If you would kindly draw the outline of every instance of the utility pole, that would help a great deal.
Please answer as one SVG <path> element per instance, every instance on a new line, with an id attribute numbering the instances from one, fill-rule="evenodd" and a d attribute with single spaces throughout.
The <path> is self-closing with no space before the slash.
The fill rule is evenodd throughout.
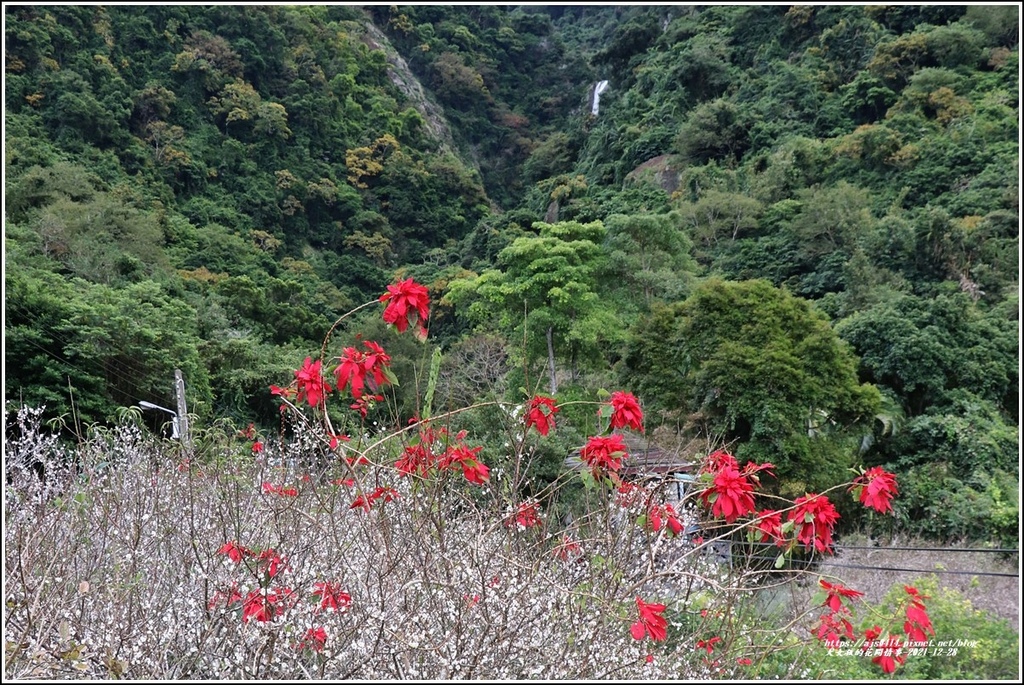
<path id="1" fill-rule="evenodd" d="M 183 376 L 180 369 L 175 369 L 175 387 L 177 402 L 177 415 L 179 423 L 180 439 L 180 443 L 187 453 L 191 451 L 191 444 L 189 432 L 188 417 L 185 395 L 185 386 Z"/>

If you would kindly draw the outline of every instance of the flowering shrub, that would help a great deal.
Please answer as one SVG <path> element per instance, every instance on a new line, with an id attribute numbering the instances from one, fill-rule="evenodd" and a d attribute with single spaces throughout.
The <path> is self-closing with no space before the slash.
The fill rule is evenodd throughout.
<path id="1" fill-rule="evenodd" d="M 396 385 L 389 356 L 378 342 L 366 341 L 326 360 L 327 339 L 320 359 L 306 358 L 288 387 L 271 386 L 292 433 L 289 440 L 258 440 L 254 428 L 226 433 L 245 442 L 241 449 L 214 434 L 194 453 L 168 459 L 166 446 L 146 437 L 130 422 L 81 446 L 72 460 L 79 473 L 56 470 L 44 489 L 26 469 L 13 469 L 16 481 L 5 499 L 6 568 L 18 570 L 4 589 L 9 610 L 7 676 L 80 675 L 144 678 L 489 678 L 692 678 L 744 676 L 779 645 L 773 633 L 735 610 L 769 571 L 717 563 L 710 551 L 740 532 L 778 549 L 778 567 L 800 546 L 815 553 L 830 553 L 838 514 L 824 491 L 758 508 L 760 473 L 771 473 L 772 464 L 740 464 L 724 449 L 710 452 L 694 489 L 681 500 L 669 501 L 658 483 L 631 481 L 622 469 L 629 452 L 625 431 L 644 433 L 644 416 L 637 397 L 619 390 L 597 406 L 604 428 L 580 446 L 581 473 L 569 469 L 546 491 L 526 498 L 525 468 L 538 441 L 546 440 L 560 407 L 554 397 L 533 396 L 522 411 L 504 411 L 508 441 L 499 454 L 455 427 L 462 409 L 390 426 L 368 426 L 364 420 L 369 402 L 385 402 L 384 387 Z M 882 628 L 857 628 L 851 604 L 861 593 L 822 578 L 822 601 L 801 616 L 827 610 L 804 624 L 809 638 L 834 647 L 840 640 L 883 635 Z M 388 287 L 383 318 L 398 331 L 425 336 L 429 305 L 426 288 L 409 279 Z M 894 475 L 872 468 L 847 484 L 856 500 L 884 514 L 897 487 Z M 908 604 L 885 634 L 915 641 L 934 633 L 923 597 L 908 590 Z M 583 476 L 589 490 L 587 510 L 562 522 L 544 510 L 559 488 Z M 12 465 L 43 443 L 27 424 L 23 442 L 12 444 Z M 896 652 L 874 662 L 886 674 L 902 664 Z M 351 410 L 345 427 L 335 429 L 334 401 Z M 324 380 L 323 365 L 336 363 L 334 385 Z M 105 468 L 121 453 L 126 468 Z"/>

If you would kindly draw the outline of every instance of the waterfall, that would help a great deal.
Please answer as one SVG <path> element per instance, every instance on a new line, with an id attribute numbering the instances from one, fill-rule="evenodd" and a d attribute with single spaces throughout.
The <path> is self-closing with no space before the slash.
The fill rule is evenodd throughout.
<path id="1" fill-rule="evenodd" d="M 608 80 L 602 80 L 595 84 L 592 106 L 592 113 L 594 116 L 598 116 L 600 94 L 606 90 L 609 84 Z"/>

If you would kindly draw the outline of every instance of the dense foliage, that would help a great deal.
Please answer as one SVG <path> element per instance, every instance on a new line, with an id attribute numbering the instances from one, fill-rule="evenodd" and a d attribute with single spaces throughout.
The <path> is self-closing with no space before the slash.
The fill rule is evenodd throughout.
<path id="1" fill-rule="evenodd" d="M 916 6 L 108 6 L 5 5 L 5 397 L 45 408 L 71 430 L 114 420 L 120 409 L 143 400 L 170 406 L 174 368 L 183 370 L 197 425 L 223 418 L 275 428 L 280 416 L 267 388 L 301 364 L 339 314 L 383 291 L 397 274 L 426 284 L 435 303 L 429 328 L 442 353 L 438 404 L 541 389 L 568 400 L 627 378 L 675 444 L 698 436 L 735 441 L 736 453 L 779 461 L 779 488 L 798 491 L 808 477 L 827 481 L 852 464 L 904 470 L 896 526 L 940 538 L 964 537 L 1016 545 L 1019 479 L 1019 84 L 1018 7 Z M 414 377 L 394 395 L 402 422 L 421 411 L 414 388 L 425 381 L 434 351 L 403 342 L 391 354 Z M 539 472 L 556 473 L 566 455 L 553 450 Z M 595 81 L 609 79 L 596 116 L 591 109 Z M 582 431 L 593 417 L 569 411 L 570 424 Z"/>

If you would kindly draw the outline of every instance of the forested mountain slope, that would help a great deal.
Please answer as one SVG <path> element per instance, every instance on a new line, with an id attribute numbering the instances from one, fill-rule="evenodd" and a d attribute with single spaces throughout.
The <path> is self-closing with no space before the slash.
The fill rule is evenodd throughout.
<path id="1" fill-rule="evenodd" d="M 428 284 L 434 301 L 430 337 L 443 348 L 442 384 L 448 403 L 534 384 L 565 399 L 628 382 L 668 431 L 733 442 L 740 457 L 778 462 L 793 491 L 856 463 L 893 465 L 903 472 L 903 521 L 933 535 L 1016 538 L 1019 434 L 1019 9 L 1015 6 L 207 6 L 6 6 L 5 11 L 5 396 L 84 423 L 109 421 L 140 400 L 169 404 L 174 367 L 188 378 L 190 408 L 202 424 L 223 418 L 274 426 L 278 411 L 266 388 L 288 378 L 340 314 L 379 295 L 397 274 Z M 422 375 L 433 348 L 393 340 L 395 363 Z M 415 387 L 402 387 L 396 404 L 400 421 L 416 412 Z M 590 113 L 594 84 L 608 79 L 597 116 Z"/>

